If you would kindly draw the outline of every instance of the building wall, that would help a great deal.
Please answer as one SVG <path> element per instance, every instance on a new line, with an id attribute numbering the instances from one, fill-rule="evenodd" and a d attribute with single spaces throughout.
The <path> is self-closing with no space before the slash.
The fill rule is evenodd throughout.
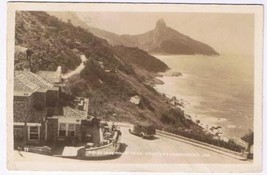
<path id="1" fill-rule="evenodd" d="M 93 137 L 92 138 L 91 142 L 98 146 L 100 146 L 100 132 L 98 124 L 91 123 L 93 124 L 82 123 L 81 126 L 81 130 L 82 140 L 87 141 L 86 139 L 88 138 L 84 137 L 89 134 Z"/>
<path id="2" fill-rule="evenodd" d="M 47 142 L 51 142 L 64 141 L 68 141 L 66 140 L 70 137 L 69 136 L 61 137 L 59 137 L 58 132 L 59 126 L 58 119 L 49 119 L 47 123 Z M 75 135 L 74 137 L 78 138 L 79 141 L 83 141 L 82 140 L 81 125 L 79 124 L 75 124 Z"/>
<path id="3" fill-rule="evenodd" d="M 27 96 L 23 97 L 24 96 L 14 96 L 13 113 L 14 111 L 14 122 L 26 122 L 27 120 L 27 118 L 30 114 L 32 106 L 33 101 L 33 97 L 32 95 L 28 97 Z"/>
<path id="4" fill-rule="evenodd" d="M 42 109 L 46 108 L 46 92 L 35 92 L 34 95 L 34 102 L 33 107 L 38 110 L 42 110 Z"/>
<path id="5" fill-rule="evenodd" d="M 81 125 L 80 124 L 76 124 L 75 129 L 76 134 L 75 132 L 76 136 L 77 137 L 78 137 L 80 141 L 82 139 L 81 130 Z"/>
<path id="6" fill-rule="evenodd" d="M 29 143 L 27 144 L 35 143 L 33 144 L 40 143 L 44 143 L 44 139 L 45 133 L 42 127 L 44 127 L 44 124 L 43 126 L 39 123 L 27 123 L 27 126 L 25 123 L 21 122 L 16 122 L 13 127 L 14 141 L 15 145 L 18 143 L 25 144 Z M 35 129 L 35 131 L 30 132 L 30 131 L 33 126 Z M 30 134 L 37 136 L 35 137 L 30 138 Z M 22 144 L 21 146 L 23 146 Z"/>
<path id="7" fill-rule="evenodd" d="M 47 123 L 47 142 L 55 142 L 57 141 L 58 133 L 58 120 L 56 119 L 49 119 Z"/>
<path id="8" fill-rule="evenodd" d="M 56 107 L 58 106 L 59 98 L 59 90 L 57 89 L 51 89 L 52 90 L 48 90 L 46 93 L 46 107 Z"/>

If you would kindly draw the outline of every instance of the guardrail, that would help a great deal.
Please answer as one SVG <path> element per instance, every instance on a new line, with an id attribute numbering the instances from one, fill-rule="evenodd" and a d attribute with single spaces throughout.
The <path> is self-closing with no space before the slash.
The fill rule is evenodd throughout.
<path id="1" fill-rule="evenodd" d="M 236 159 L 243 160 L 247 160 L 247 154 L 245 153 L 240 153 L 236 152 L 223 148 L 213 145 L 202 142 L 192 139 L 188 138 L 178 135 L 163 131 L 160 130 L 156 130 L 157 134 L 158 135 L 172 139 L 176 140 L 189 144 L 206 149 L 222 154 Z"/>

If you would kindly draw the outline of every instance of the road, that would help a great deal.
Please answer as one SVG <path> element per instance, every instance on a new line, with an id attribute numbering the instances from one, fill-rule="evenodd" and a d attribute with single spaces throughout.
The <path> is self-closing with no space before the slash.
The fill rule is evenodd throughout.
<path id="1" fill-rule="evenodd" d="M 83 69 L 85 67 L 84 63 L 86 60 L 86 59 L 85 55 L 81 55 L 80 57 L 82 61 L 80 65 L 74 70 L 63 75 L 62 76 L 63 79 L 67 79 L 76 74 L 80 73 Z"/>
<path id="2" fill-rule="evenodd" d="M 125 144 L 126 148 L 122 156 L 118 159 L 113 161 L 127 162 L 134 163 L 244 163 L 244 162 L 212 151 L 202 148 L 181 142 L 162 136 L 156 135 L 155 139 L 150 140 L 141 138 L 137 136 L 128 133 L 128 127 L 121 127 L 123 135 L 121 142 Z"/>
<path id="3" fill-rule="evenodd" d="M 128 132 L 129 126 L 121 126 L 120 128 L 122 132 L 122 137 L 121 141 L 122 145 L 125 150 L 120 157 L 113 159 L 105 160 L 101 160 L 101 162 L 118 163 L 166 163 L 170 164 L 179 163 L 205 163 L 210 164 L 219 163 L 250 163 L 247 161 L 243 161 L 236 159 L 202 148 L 175 140 L 161 136 L 157 135 L 154 139 L 149 140 L 133 135 Z M 85 161 L 83 160 L 78 160 L 74 159 L 62 158 L 40 155 L 31 153 L 22 152 L 23 158 L 17 154 L 17 160 L 23 160 L 36 161 L 40 158 L 43 162 L 44 160 L 51 161 L 60 159 L 61 162 L 74 162 Z"/>

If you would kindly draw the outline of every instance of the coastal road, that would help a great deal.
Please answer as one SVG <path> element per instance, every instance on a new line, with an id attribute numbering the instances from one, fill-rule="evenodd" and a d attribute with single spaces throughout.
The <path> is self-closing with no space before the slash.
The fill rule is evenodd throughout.
<path id="1" fill-rule="evenodd" d="M 122 135 L 121 143 L 125 146 L 125 151 L 120 158 L 111 161 L 127 162 L 132 163 L 169 163 L 167 164 L 174 163 L 244 163 L 245 161 L 238 160 L 209 150 L 192 145 L 182 142 L 161 136 L 157 135 L 154 139 L 149 140 L 133 135 L 128 132 L 129 127 L 121 127 Z"/>
<path id="2" fill-rule="evenodd" d="M 225 163 L 229 164 L 236 163 L 249 163 L 249 161 L 243 161 L 215 152 L 202 148 L 189 144 L 168 138 L 162 136 L 156 135 L 154 139 L 149 140 L 130 134 L 127 130 L 132 127 L 125 125 L 120 127 L 122 134 L 121 142 L 124 151 L 120 157 L 113 159 L 106 160 L 102 160 L 99 162 L 118 163 L 166 163 L 170 164 L 185 163 L 193 163 L 218 164 Z M 78 160 L 74 159 L 62 158 L 47 156 L 24 152 L 22 152 L 23 158 L 17 154 L 16 159 L 27 160 L 32 160 L 37 161 L 39 158 L 43 161 L 47 160 L 48 161 L 58 160 L 58 159 L 62 162 L 75 162 L 86 161 L 84 160 Z"/>
<path id="3" fill-rule="evenodd" d="M 73 158 L 65 158 L 49 156 L 26 152 L 22 152 L 14 151 L 13 159 L 17 161 L 14 165 L 17 169 L 40 170 L 60 170 L 69 171 L 73 170 L 94 171 L 153 171 L 157 172 L 160 171 L 177 172 L 181 171 L 194 172 L 219 172 L 240 171 L 246 167 L 252 165 L 252 161 L 243 161 L 206 149 L 162 136 L 156 135 L 155 139 L 148 140 L 131 134 L 128 132 L 129 126 L 120 126 L 122 133 L 121 144 L 124 149 L 121 155 L 115 158 L 95 160 L 81 160 Z M 228 167 L 226 168 L 221 166 L 226 166 Z M 228 165 L 232 167 L 227 166 Z"/>

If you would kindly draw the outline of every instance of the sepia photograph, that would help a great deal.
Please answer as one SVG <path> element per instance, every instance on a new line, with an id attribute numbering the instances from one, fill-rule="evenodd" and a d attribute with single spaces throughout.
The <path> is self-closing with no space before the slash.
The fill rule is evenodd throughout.
<path id="1" fill-rule="evenodd" d="M 7 169 L 12 170 L 49 171 L 98 171 L 133 172 L 260 172 L 262 168 L 262 92 L 263 32 L 263 5 L 141 4 L 133 3 L 58 3 L 8 2 L 7 57 Z"/>

